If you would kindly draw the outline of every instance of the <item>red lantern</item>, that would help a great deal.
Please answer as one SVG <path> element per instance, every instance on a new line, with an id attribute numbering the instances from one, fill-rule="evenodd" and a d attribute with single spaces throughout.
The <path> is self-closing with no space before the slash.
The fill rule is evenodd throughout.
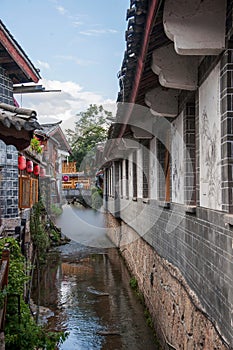
<path id="1" fill-rule="evenodd" d="M 34 172 L 33 170 L 34 174 L 34 175 L 38 176 L 40 173 L 40 167 L 37 163 L 34 167 Z"/>
<path id="2" fill-rule="evenodd" d="M 18 157 L 18 166 L 19 170 L 24 170 L 26 167 L 26 159 L 25 157 L 21 155 L 21 156 Z"/>
<path id="3" fill-rule="evenodd" d="M 31 161 L 27 161 L 26 165 L 26 169 L 28 173 L 32 173 L 33 171 L 33 162 Z"/>
<path id="4" fill-rule="evenodd" d="M 40 176 L 43 177 L 45 176 L 45 169 L 44 168 L 40 168 Z"/>
<path id="5" fill-rule="evenodd" d="M 62 180 L 66 182 L 69 181 L 69 176 L 68 175 L 64 175 L 62 179 Z"/>

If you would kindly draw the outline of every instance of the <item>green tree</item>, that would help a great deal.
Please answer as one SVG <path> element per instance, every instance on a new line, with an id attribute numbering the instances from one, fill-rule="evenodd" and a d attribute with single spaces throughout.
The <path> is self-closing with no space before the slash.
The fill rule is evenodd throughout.
<path id="1" fill-rule="evenodd" d="M 100 142 L 104 142 L 107 138 L 107 132 L 110 123 L 107 118 L 111 118 L 112 113 L 104 109 L 102 105 L 98 106 L 95 104 L 91 104 L 86 111 L 81 112 L 77 114 L 78 120 L 75 124 L 75 130 L 67 129 L 66 131 L 72 148 L 73 154 L 69 159 L 76 162 L 77 169 L 82 170 L 86 170 L 91 167 L 94 160 L 95 154 L 95 146 Z M 80 169 L 81 163 L 82 165 L 82 169 Z"/>

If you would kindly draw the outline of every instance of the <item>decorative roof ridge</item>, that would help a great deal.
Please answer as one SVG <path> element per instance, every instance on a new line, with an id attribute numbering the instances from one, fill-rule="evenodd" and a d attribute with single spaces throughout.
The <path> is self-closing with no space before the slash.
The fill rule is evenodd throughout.
<path id="1" fill-rule="evenodd" d="M 60 121 L 52 123 L 45 123 L 41 124 L 41 126 L 46 128 L 47 126 L 48 128 L 51 127 L 51 128 L 58 125 L 62 123 L 62 120 L 60 120 Z"/>

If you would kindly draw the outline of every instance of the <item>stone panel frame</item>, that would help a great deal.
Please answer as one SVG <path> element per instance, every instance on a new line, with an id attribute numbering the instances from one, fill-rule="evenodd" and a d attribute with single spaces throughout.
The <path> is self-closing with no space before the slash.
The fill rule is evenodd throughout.
<path id="1" fill-rule="evenodd" d="M 199 102 L 198 91 L 196 92 L 195 101 L 195 122 L 196 138 L 195 143 L 196 141 L 196 146 L 195 155 L 196 159 L 195 163 L 196 169 L 196 192 L 195 190 L 196 196 L 196 205 L 199 206 L 200 206 L 200 150 L 199 143 L 200 145 L 199 128 Z"/>
<path id="2" fill-rule="evenodd" d="M 188 212 L 188 206 L 196 207 L 197 203 L 197 199 L 199 199 L 197 192 L 199 175 L 198 158 L 199 137 L 198 130 L 199 130 L 198 125 L 199 120 L 198 119 L 199 107 L 198 102 L 198 93 L 196 99 L 195 92 L 182 90 L 179 96 L 179 115 L 182 111 L 183 115 L 183 129 L 184 151 L 184 203 Z"/>
<path id="3" fill-rule="evenodd" d="M 195 121 L 195 104 L 192 102 L 190 102 L 185 105 L 183 116 L 184 120 L 183 119 L 184 131 L 184 144 L 185 150 L 184 154 L 185 172 L 184 193 L 185 203 L 186 205 L 195 206 L 196 204 L 196 156 L 195 152 L 196 148 L 196 144 L 195 139 L 196 135 L 195 128 L 196 130 Z"/>
<path id="4" fill-rule="evenodd" d="M 233 187 L 233 174 L 232 170 L 233 164 L 233 44 L 230 42 L 230 48 L 225 51 L 221 59 L 220 65 L 221 69 L 220 74 L 220 95 L 221 117 L 221 140 L 222 178 L 222 211 L 232 214 L 233 212 L 233 195 L 232 191 Z"/>

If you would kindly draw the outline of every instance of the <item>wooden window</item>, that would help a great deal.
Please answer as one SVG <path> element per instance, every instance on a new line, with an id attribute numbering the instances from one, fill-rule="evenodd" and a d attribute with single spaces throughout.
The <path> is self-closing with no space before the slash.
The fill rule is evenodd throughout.
<path id="1" fill-rule="evenodd" d="M 111 176 L 110 179 L 110 183 L 111 185 L 110 186 L 111 196 L 113 196 L 113 167 L 111 167 L 110 172 Z"/>
<path id="2" fill-rule="evenodd" d="M 133 156 L 133 197 L 136 198 L 137 198 L 137 151 L 134 151 Z"/>
<path id="3" fill-rule="evenodd" d="M 109 172 L 107 168 L 105 171 L 105 192 L 106 198 L 109 194 L 109 185 L 108 176 Z"/>
<path id="4" fill-rule="evenodd" d="M 126 194 L 126 198 L 130 197 L 129 196 L 129 161 L 127 158 L 125 161 L 125 180 Z"/>
<path id="5" fill-rule="evenodd" d="M 28 176 L 20 176 L 19 179 L 19 208 L 31 208 L 37 201 L 38 203 L 38 179 L 31 178 Z"/>
<path id="6" fill-rule="evenodd" d="M 31 178 L 31 182 L 30 185 L 31 189 L 30 206 L 31 206 L 38 202 L 38 179 Z"/>
<path id="7" fill-rule="evenodd" d="M 120 195 L 123 199 L 123 161 L 120 161 L 120 172 L 119 170 L 120 174 Z"/>
<path id="8" fill-rule="evenodd" d="M 170 185 L 171 187 L 170 178 L 170 154 L 167 148 L 158 139 L 158 145 L 157 149 L 158 155 L 159 164 L 160 164 L 158 171 L 159 179 L 159 200 L 165 201 L 166 202 L 170 202 Z"/>
<path id="9" fill-rule="evenodd" d="M 149 166 L 150 162 L 149 153 L 149 148 L 150 144 L 148 140 L 147 140 L 143 142 L 143 149 L 142 147 L 143 153 L 143 198 L 148 198 L 149 196 Z"/>
<path id="10" fill-rule="evenodd" d="M 115 198 L 117 199 L 119 196 L 119 163 L 120 162 L 116 161 L 114 163 L 114 174 L 115 190 Z"/>

